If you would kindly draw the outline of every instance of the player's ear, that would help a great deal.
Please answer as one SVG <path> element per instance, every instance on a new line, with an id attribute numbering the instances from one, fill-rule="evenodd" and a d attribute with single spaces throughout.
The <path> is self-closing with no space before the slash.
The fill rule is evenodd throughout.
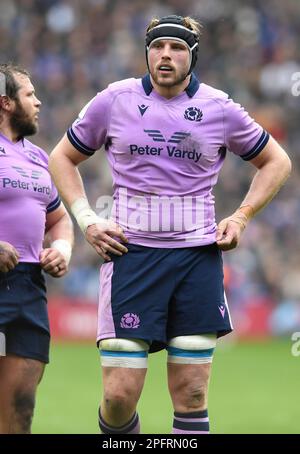
<path id="1" fill-rule="evenodd" d="M 12 103 L 13 103 L 11 99 L 6 95 L 0 95 L 0 109 L 6 111 L 10 111 L 12 107 Z"/>

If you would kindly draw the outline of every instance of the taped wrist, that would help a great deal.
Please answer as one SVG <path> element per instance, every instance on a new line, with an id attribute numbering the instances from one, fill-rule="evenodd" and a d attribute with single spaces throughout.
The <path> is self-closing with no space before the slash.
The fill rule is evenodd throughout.
<path id="1" fill-rule="evenodd" d="M 239 207 L 237 211 L 241 212 L 247 216 L 248 220 L 248 221 L 252 219 L 254 217 L 255 213 L 254 209 L 251 205 L 247 204 L 248 205 L 243 205 Z"/>
<path id="2" fill-rule="evenodd" d="M 64 257 L 67 265 L 69 264 L 71 257 L 72 251 L 72 247 L 70 243 L 67 240 L 63 239 L 57 239 L 51 243 L 50 247 L 53 248 L 57 249 Z"/>
<path id="3" fill-rule="evenodd" d="M 71 211 L 84 235 L 88 227 L 94 224 L 101 223 L 102 221 L 91 208 L 86 198 L 83 197 L 76 200 L 71 206 Z"/>
<path id="4" fill-rule="evenodd" d="M 245 229 L 248 223 L 252 218 L 254 215 L 254 210 L 252 206 L 250 205 L 246 205 L 239 207 L 229 218 L 230 221 L 237 223 L 242 226 L 243 230 Z"/>

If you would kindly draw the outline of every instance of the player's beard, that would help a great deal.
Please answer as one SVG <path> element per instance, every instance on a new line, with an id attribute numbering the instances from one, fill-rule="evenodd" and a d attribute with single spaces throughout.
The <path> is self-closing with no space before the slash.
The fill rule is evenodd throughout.
<path id="1" fill-rule="evenodd" d="M 19 100 L 17 99 L 15 102 L 15 109 L 10 118 L 10 125 L 13 131 L 16 132 L 19 139 L 23 137 L 34 135 L 38 130 L 38 125 L 32 120 L 24 109 Z"/>
<path id="2" fill-rule="evenodd" d="M 170 87 L 174 86 L 179 85 L 186 79 L 187 75 L 188 75 L 186 71 L 183 71 L 174 77 L 176 78 L 169 79 L 165 79 L 161 76 L 158 76 L 158 71 L 154 71 L 151 75 L 154 81 L 158 86 L 165 87 Z"/>

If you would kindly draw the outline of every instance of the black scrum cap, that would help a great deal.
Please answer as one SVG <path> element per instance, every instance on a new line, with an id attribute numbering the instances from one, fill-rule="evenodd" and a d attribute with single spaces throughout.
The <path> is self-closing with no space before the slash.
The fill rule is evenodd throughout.
<path id="1" fill-rule="evenodd" d="M 159 23 L 146 34 L 146 54 L 147 66 L 148 64 L 148 52 L 151 44 L 155 41 L 161 39 L 175 39 L 179 41 L 184 42 L 188 47 L 190 51 L 190 67 L 188 73 L 189 75 L 195 66 L 197 59 L 197 54 L 198 50 L 199 40 L 198 34 L 184 25 L 184 20 L 182 16 L 170 15 L 171 16 L 166 16 L 160 19 Z"/>

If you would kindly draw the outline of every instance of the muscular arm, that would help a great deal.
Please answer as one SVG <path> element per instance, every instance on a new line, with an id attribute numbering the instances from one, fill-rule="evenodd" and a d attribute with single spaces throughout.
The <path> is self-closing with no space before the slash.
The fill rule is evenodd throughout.
<path id="1" fill-rule="evenodd" d="M 238 245 L 241 235 L 249 220 L 269 203 L 277 193 L 288 177 L 291 171 L 291 162 L 287 154 L 271 136 L 268 143 L 259 155 L 250 161 L 257 169 L 257 171 L 252 180 L 249 190 L 240 207 L 233 215 L 221 221 L 218 226 L 217 237 L 217 243 L 221 250 L 229 250 L 234 248 Z"/>
<path id="2" fill-rule="evenodd" d="M 254 215 L 267 205 L 277 193 L 290 175 L 291 169 L 291 162 L 287 154 L 277 142 L 271 137 L 270 137 L 269 141 L 264 149 L 257 157 L 250 161 L 258 170 L 255 175 L 252 181 L 248 192 L 241 205 L 241 206 L 248 205 L 252 206 Z"/>
<path id="3" fill-rule="evenodd" d="M 51 212 L 46 215 L 45 241 L 45 245 L 49 245 L 56 240 L 63 239 L 69 242 L 72 247 L 74 239 L 73 225 L 69 215 L 62 203 L 57 209 Z"/>
<path id="4" fill-rule="evenodd" d="M 44 247 L 40 255 L 40 263 L 43 269 L 54 277 L 62 277 L 68 270 L 68 264 L 70 259 L 71 251 L 74 239 L 73 225 L 69 215 L 62 203 L 57 209 L 51 212 L 46 215 L 46 223 Z"/>
<path id="5" fill-rule="evenodd" d="M 71 207 L 74 202 L 79 198 L 86 196 L 81 176 L 77 167 L 82 162 L 88 159 L 88 157 L 76 150 L 65 135 L 57 145 L 52 152 L 49 159 L 49 167 L 52 177 L 57 188 L 62 197 L 68 206 Z"/>
<path id="6" fill-rule="evenodd" d="M 81 162 L 85 161 L 88 157 L 81 153 L 73 146 L 65 135 L 51 153 L 49 163 L 49 168 L 57 188 L 65 201 L 72 211 L 78 222 L 87 240 L 94 248 L 99 255 L 107 261 L 111 260 L 108 252 L 118 255 L 122 255 L 122 253 L 127 252 L 127 248 L 112 237 L 117 237 L 124 242 L 128 242 L 121 228 L 111 221 L 106 221 L 99 218 L 92 211 L 89 207 L 81 176 L 77 167 Z"/>

